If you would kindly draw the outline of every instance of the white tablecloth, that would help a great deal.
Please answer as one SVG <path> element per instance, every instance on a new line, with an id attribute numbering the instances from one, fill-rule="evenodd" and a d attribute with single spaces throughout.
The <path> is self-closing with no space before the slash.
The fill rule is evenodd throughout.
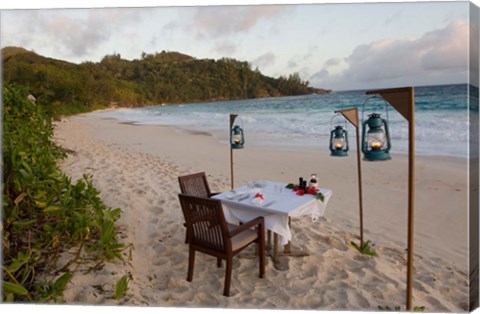
<path id="1" fill-rule="evenodd" d="M 325 196 L 323 201 L 316 199 L 313 195 L 307 194 L 299 196 L 290 189 L 285 188 L 286 183 L 266 181 L 257 181 L 258 185 L 252 188 L 245 186 L 234 189 L 234 192 L 228 191 L 214 196 L 213 198 L 220 199 L 223 207 L 226 220 L 231 223 L 246 222 L 259 216 L 264 216 L 266 230 L 267 229 L 279 234 L 281 244 L 284 245 L 291 241 L 292 237 L 291 231 L 288 222 L 288 217 L 310 216 L 314 222 L 319 217 L 324 215 L 328 202 L 333 193 L 331 190 L 320 188 L 320 192 Z M 257 192 L 263 194 L 264 198 L 262 205 L 255 205 L 252 200 Z M 240 195 L 245 195 L 248 193 L 249 196 L 242 200 L 234 199 Z"/>

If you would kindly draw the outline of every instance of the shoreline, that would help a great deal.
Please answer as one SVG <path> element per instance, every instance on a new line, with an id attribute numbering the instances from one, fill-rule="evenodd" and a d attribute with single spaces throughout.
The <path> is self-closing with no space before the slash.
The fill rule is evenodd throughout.
<path id="1" fill-rule="evenodd" d="M 126 124 L 134 126 L 153 127 L 163 127 L 176 129 L 180 131 L 184 131 L 194 133 L 198 133 L 210 136 L 214 138 L 222 145 L 227 145 L 229 139 L 227 135 L 223 134 L 225 132 L 203 130 L 199 130 L 190 125 L 173 125 L 157 124 L 141 123 L 136 120 L 123 120 L 112 117 L 104 117 L 95 115 L 96 112 L 109 111 L 110 110 L 99 110 L 93 111 L 89 114 L 94 114 L 97 118 L 102 119 L 115 121 L 121 124 Z M 289 151 L 293 150 L 323 153 L 328 152 L 328 143 L 325 145 L 305 145 L 304 143 L 280 145 L 264 144 L 253 141 L 249 141 L 247 146 L 260 150 Z M 457 160 L 465 161 L 469 160 L 470 156 L 446 155 L 436 155 L 430 152 L 415 152 L 415 158 L 428 158 L 452 160 Z M 408 158 L 408 151 L 391 151 L 391 156 L 399 156 L 403 158 Z M 349 151 L 351 153 L 356 153 L 356 148 L 352 142 Z M 119 108 L 111 109 L 113 111 Z"/>
<path id="2" fill-rule="evenodd" d="M 224 300 L 216 290 L 223 282 L 222 272 L 213 267 L 207 258 L 197 257 L 195 278 L 191 284 L 185 281 L 187 254 L 184 238 L 183 220 L 177 197 L 179 190 L 177 176 L 205 170 L 212 191 L 224 191 L 230 189 L 229 147 L 203 132 L 197 133 L 175 127 L 126 124 L 90 114 L 67 117 L 57 124 L 55 133 L 58 143 L 77 152 L 63 161 L 61 167 L 73 179 L 84 173 L 90 173 L 103 201 L 109 206 L 122 208 L 121 226 L 127 240 L 134 243 L 136 258 L 129 269 L 135 277 L 129 304 L 146 304 L 160 306 L 208 306 L 238 308 L 272 308 L 356 310 L 377 310 L 377 305 L 404 304 L 404 299 L 407 198 L 407 157 L 395 154 L 391 161 L 383 163 L 362 163 L 364 199 L 364 239 L 373 241 L 379 256 L 372 260 L 359 255 L 346 245 L 347 241 L 355 240 L 358 235 L 358 192 L 356 154 L 341 158 L 331 158 L 328 151 L 278 151 L 265 147 L 258 148 L 253 146 L 234 152 L 235 187 L 257 178 L 289 183 L 316 172 L 321 187 L 332 189 L 333 193 L 324 217 L 315 223 L 306 219 L 293 219 L 294 245 L 307 247 L 313 253 L 311 257 L 290 259 L 290 272 L 276 272 L 268 262 L 266 283 L 259 282 L 249 270 L 252 262 L 241 258 L 233 276 L 248 277 L 240 283 L 237 278 L 231 283 L 234 296 Z M 468 300 L 467 278 L 468 270 L 467 161 L 452 157 L 426 158 L 416 155 L 416 171 L 415 280 L 414 295 L 416 304 L 427 305 L 427 311 L 464 311 Z M 81 299 L 97 305 L 99 301 L 81 292 L 81 286 L 88 291 L 93 277 L 85 277 L 77 282 L 67 295 L 67 302 Z M 195 289 L 208 289 L 209 302 L 195 293 Z M 287 292 L 297 297 L 285 296 L 283 300 L 271 301 L 271 295 L 283 295 Z M 172 291 L 177 291 L 181 295 L 168 301 Z M 284 286 L 285 280 L 291 281 L 294 291 Z M 316 293 L 321 300 L 306 300 Z M 327 302 L 329 293 L 337 296 Z M 250 295 L 253 286 L 255 297 Z"/>

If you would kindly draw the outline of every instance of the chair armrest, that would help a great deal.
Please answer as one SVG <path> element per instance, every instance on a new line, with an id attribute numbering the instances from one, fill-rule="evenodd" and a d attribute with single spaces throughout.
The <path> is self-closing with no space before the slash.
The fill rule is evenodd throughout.
<path id="1" fill-rule="evenodd" d="M 210 197 L 217 195 L 222 193 L 220 192 L 213 192 L 215 193 L 210 193 L 209 197 Z"/>
<path id="2" fill-rule="evenodd" d="M 233 230 L 231 230 L 227 236 L 231 238 L 240 233 L 250 228 L 259 225 L 262 229 L 264 225 L 264 217 L 260 216 L 258 217 L 243 224 L 239 226 Z"/>

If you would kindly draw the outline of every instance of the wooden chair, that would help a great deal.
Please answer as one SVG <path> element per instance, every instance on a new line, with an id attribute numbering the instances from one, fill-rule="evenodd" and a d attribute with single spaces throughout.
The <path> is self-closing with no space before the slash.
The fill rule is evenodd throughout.
<path id="1" fill-rule="evenodd" d="M 178 177 L 180 188 L 182 194 L 206 198 L 209 198 L 214 195 L 219 193 L 211 193 L 205 172 L 195 173 Z M 188 243 L 189 239 L 189 234 L 187 228 L 185 243 Z M 183 225 L 186 227 L 186 224 Z"/>
<path id="2" fill-rule="evenodd" d="M 263 278 L 265 274 L 265 230 L 263 217 L 258 217 L 239 226 L 230 224 L 226 222 L 220 200 L 197 197 L 183 194 L 179 194 L 179 199 L 186 222 L 188 232 L 191 236 L 189 240 L 189 260 L 187 281 L 192 282 L 195 257 L 195 252 L 198 251 L 213 256 L 217 257 L 217 266 L 220 268 L 222 259 L 226 260 L 226 267 L 224 291 L 224 296 L 229 296 L 230 289 L 233 257 L 249 245 L 254 242 L 258 244 L 259 260 L 259 277 Z M 251 229 L 256 226 L 256 230 Z"/>
<path id="3" fill-rule="evenodd" d="M 182 195 L 185 194 L 200 197 L 208 198 L 218 193 L 211 193 L 206 176 L 205 172 L 195 173 L 178 177 L 179 182 Z"/>

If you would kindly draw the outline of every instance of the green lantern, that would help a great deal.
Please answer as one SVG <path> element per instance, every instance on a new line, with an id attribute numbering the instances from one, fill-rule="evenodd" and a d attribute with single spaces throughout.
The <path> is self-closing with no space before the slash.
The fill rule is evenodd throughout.
<path id="1" fill-rule="evenodd" d="M 348 133 L 343 127 L 338 125 L 331 131 L 330 140 L 330 146 L 331 156 L 336 156 L 338 157 L 347 156 L 348 154 L 349 147 L 348 142 Z"/>
<path id="2" fill-rule="evenodd" d="M 230 136 L 230 140 L 231 148 L 236 149 L 240 149 L 244 148 L 244 144 L 245 142 L 244 137 L 244 133 L 242 128 L 237 125 L 235 125 L 231 130 Z"/>
<path id="3" fill-rule="evenodd" d="M 387 160 L 391 159 L 390 153 L 391 143 L 388 124 L 387 120 L 381 118 L 381 115 L 376 113 L 372 113 L 367 120 L 362 123 L 362 151 L 364 155 L 364 160 L 371 161 Z"/>

